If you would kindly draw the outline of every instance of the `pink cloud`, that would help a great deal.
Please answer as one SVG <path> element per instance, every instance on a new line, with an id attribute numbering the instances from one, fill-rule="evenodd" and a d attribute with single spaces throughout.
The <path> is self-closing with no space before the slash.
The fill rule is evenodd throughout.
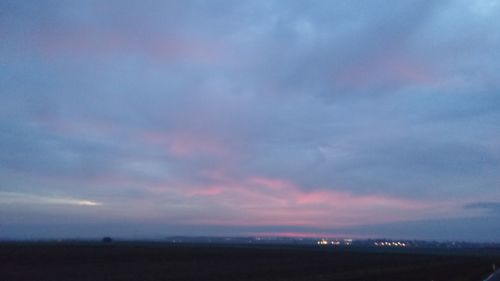
<path id="1" fill-rule="evenodd" d="M 425 218 L 432 215 L 436 215 L 434 205 L 426 203 L 394 197 L 378 195 L 357 195 L 325 189 L 319 189 L 308 191 L 286 180 L 262 177 L 251 177 L 236 181 L 226 180 L 216 185 L 210 185 L 165 187 L 164 192 L 171 192 L 176 194 L 180 200 L 191 200 L 195 196 L 199 208 L 207 207 L 207 212 L 193 218 L 188 222 L 198 224 L 248 226 L 277 225 L 298 226 L 307 226 L 319 228 L 339 227 L 370 223 L 382 223 Z M 209 211 L 214 206 L 224 209 L 222 213 L 215 214 Z"/>
<path id="2" fill-rule="evenodd" d="M 358 195 L 346 192 L 341 192 L 326 188 L 307 190 L 285 179 L 258 176 L 236 179 L 225 176 L 223 171 L 217 169 L 206 172 L 213 175 L 215 183 L 201 184 L 183 183 L 181 178 L 177 183 L 169 181 L 162 184 L 153 184 L 124 176 L 110 174 L 100 175 L 87 181 L 96 186 L 119 189 L 124 186 L 138 186 L 147 193 L 138 198 L 126 198 L 129 209 L 134 211 L 129 215 L 137 220 L 153 222 L 166 221 L 170 223 L 195 224 L 218 226 L 287 226 L 310 227 L 319 230 L 308 233 L 294 233 L 289 235 L 305 237 L 309 235 L 329 237 L 326 232 L 322 233 L 320 229 L 338 228 L 357 225 L 384 223 L 430 218 L 445 217 L 454 211 L 449 206 L 383 195 Z M 116 215 L 129 217 L 126 211 Z M 285 233 L 273 233 L 273 235 L 288 235 Z"/>

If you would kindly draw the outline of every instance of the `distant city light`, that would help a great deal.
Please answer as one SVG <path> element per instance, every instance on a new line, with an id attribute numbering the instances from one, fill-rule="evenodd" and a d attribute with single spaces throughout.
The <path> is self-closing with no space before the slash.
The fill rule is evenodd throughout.
<path id="1" fill-rule="evenodd" d="M 382 241 L 378 242 L 374 242 L 373 244 L 374 246 L 383 247 L 406 247 L 407 245 L 407 243 L 398 241 L 390 241 L 392 242 L 385 241 Z"/>

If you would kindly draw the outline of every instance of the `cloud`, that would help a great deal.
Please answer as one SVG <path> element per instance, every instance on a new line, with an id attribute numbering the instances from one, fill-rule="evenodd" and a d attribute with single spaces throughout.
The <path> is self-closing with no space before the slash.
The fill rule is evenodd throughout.
<path id="1" fill-rule="evenodd" d="M 400 221 L 408 219 L 419 219 L 433 216 L 434 218 L 456 216 L 454 206 L 436 202 L 428 202 L 401 198 L 383 195 L 357 195 L 347 192 L 339 192 L 328 188 L 307 190 L 286 180 L 276 178 L 250 177 L 250 178 L 234 180 L 230 178 L 220 178 L 212 184 L 198 185 L 160 185 L 151 190 L 158 198 L 167 197 L 179 202 L 190 202 L 195 213 L 183 218 L 182 222 L 188 224 L 210 224 L 230 226 L 270 226 L 274 225 L 305 226 L 321 229 L 359 225 L 370 223 L 383 223 Z"/>
<path id="2" fill-rule="evenodd" d="M 500 203 L 498 202 L 476 202 L 474 203 L 470 203 L 465 205 L 464 208 L 468 210 L 478 210 L 482 212 L 487 215 L 495 216 L 499 216 L 500 214 Z"/>
<path id="3" fill-rule="evenodd" d="M 462 218 L 438 219 L 431 219 L 382 224 L 366 225 L 343 230 L 349 233 L 355 233 L 361 236 L 390 238 L 397 239 L 416 239 L 454 241 L 499 242 L 496 234 L 500 229 L 500 225 L 497 218 L 493 217 L 477 217 L 471 218 L 464 217 Z"/>
<path id="4" fill-rule="evenodd" d="M 1 3 L 0 32 L 0 85 L 0 191 L 8 193 L 33 194 L 71 194 L 78 198 L 93 198 L 111 208 L 99 219 L 177 223 L 181 221 L 243 224 L 280 223 L 319 225 L 322 220 L 332 225 L 378 221 L 429 219 L 436 215 L 453 218 L 464 216 L 463 202 L 486 202 L 484 197 L 499 198 L 500 134 L 498 128 L 500 120 L 499 45 L 500 9 L 486 1 L 359 1 L 351 2 L 299 1 L 186 1 L 171 2 L 99 1 L 65 3 L 32 1 Z M 42 215 L 32 211 L 30 221 L 43 220 Z M 308 232 L 291 228 L 286 232 Z"/>
<path id="5" fill-rule="evenodd" d="M 0 203 L 7 204 L 25 204 L 32 205 L 30 204 L 66 205 L 67 205 L 93 207 L 103 205 L 100 203 L 95 201 L 89 200 L 60 197 L 42 196 L 33 194 L 29 194 L 9 192 L 0 192 Z"/>

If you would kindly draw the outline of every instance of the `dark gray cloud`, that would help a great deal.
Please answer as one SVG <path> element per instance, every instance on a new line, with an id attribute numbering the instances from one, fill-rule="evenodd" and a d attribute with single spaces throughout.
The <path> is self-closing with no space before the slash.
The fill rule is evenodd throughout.
<path id="1" fill-rule="evenodd" d="M 483 218 L 463 218 L 455 219 L 433 220 L 413 221 L 380 225 L 373 225 L 357 227 L 350 230 L 353 233 L 357 233 L 361 235 L 398 239 L 405 238 L 436 240 L 445 240 L 450 241 L 454 240 L 479 241 L 486 241 L 493 242 L 498 241 L 497 234 L 500 228 L 497 222 L 497 218 L 489 217 Z"/>
<path id="2" fill-rule="evenodd" d="M 464 206 L 465 209 L 475 210 L 479 210 L 484 212 L 487 215 L 496 216 L 500 216 L 500 203 L 498 202 L 478 202 L 474 203 L 471 203 Z"/>

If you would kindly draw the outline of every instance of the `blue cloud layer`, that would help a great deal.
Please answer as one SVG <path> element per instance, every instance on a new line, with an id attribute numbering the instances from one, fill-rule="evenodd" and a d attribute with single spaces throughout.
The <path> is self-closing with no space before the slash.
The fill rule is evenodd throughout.
<path id="1" fill-rule="evenodd" d="M 221 219 L 219 205 L 247 218 L 230 196 L 196 201 L 185 195 L 202 186 L 208 190 L 229 189 L 237 183 L 246 187 L 253 176 L 291 182 L 304 194 L 324 191 L 346 193 L 359 197 L 376 196 L 415 201 L 436 206 L 441 202 L 445 211 L 435 206 L 438 218 L 482 215 L 462 206 L 469 203 L 500 200 L 500 135 L 499 54 L 500 2 L 479 1 L 285 1 L 86 1 L 66 3 L 55 1 L 5 1 L 0 4 L 0 177 L 0 191 L 86 199 L 102 202 L 110 214 L 80 211 L 91 220 L 124 220 L 132 223 L 142 216 L 151 221 L 173 223 L 184 217 L 195 218 L 199 208 Z M 34 211 L 24 216 L 26 223 L 43 219 L 47 214 Z M 1 213 L 14 215 L 10 206 L 0 205 Z M 47 212 L 56 216 L 60 209 L 46 206 Z M 357 223 L 363 225 L 368 221 L 356 216 Z M 0 222 L 14 220 L 0 214 Z M 437 224 L 433 224 L 436 236 L 440 236 Z M 427 214 L 417 219 L 433 219 Z"/>

